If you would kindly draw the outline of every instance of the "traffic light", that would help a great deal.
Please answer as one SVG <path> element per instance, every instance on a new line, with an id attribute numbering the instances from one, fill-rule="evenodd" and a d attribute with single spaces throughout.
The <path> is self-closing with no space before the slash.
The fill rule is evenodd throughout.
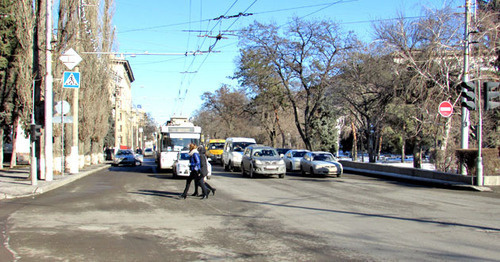
<path id="1" fill-rule="evenodd" d="M 30 128 L 31 130 L 31 140 L 34 141 L 38 140 L 41 135 L 42 135 L 41 130 L 41 125 L 31 124 Z"/>
<path id="2" fill-rule="evenodd" d="M 477 140 L 478 130 L 478 126 L 476 125 L 470 125 L 470 135 L 472 138 L 473 139 Z"/>
<path id="3" fill-rule="evenodd" d="M 465 107 L 469 110 L 476 110 L 476 93 L 475 95 L 476 89 L 476 84 L 473 82 L 461 82 L 459 86 L 461 90 L 461 94 L 462 98 L 465 98 L 465 101 L 462 101 L 461 106 Z"/>
<path id="4" fill-rule="evenodd" d="M 500 83 L 496 82 L 485 82 L 483 88 L 484 96 L 484 110 L 488 110 L 493 109 L 499 106 L 500 106 L 500 102 L 494 101 L 492 100 L 495 98 L 500 96 L 500 90 L 498 90 L 498 87 Z M 497 89 L 494 92 L 493 89 Z"/>

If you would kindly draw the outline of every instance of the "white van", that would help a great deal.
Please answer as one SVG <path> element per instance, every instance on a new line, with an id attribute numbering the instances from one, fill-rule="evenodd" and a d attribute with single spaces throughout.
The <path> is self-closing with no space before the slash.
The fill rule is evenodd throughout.
<path id="1" fill-rule="evenodd" d="M 226 171 L 234 171 L 241 167 L 241 162 L 244 149 L 249 145 L 256 144 L 256 140 L 252 138 L 236 137 L 231 137 L 226 139 L 223 151 L 222 158 L 222 165 Z"/>

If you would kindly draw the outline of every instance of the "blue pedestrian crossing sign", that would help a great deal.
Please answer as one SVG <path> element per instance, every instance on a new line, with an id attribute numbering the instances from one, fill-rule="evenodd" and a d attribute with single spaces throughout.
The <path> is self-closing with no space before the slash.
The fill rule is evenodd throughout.
<path id="1" fill-rule="evenodd" d="M 63 88 L 79 88 L 80 86 L 80 73 L 78 72 L 71 72 L 65 71 L 63 77 Z"/>

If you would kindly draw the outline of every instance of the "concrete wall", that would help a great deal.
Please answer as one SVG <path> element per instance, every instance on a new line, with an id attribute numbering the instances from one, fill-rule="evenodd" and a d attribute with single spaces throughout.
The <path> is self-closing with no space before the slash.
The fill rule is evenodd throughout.
<path id="1" fill-rule="evenodd" d="M 345 170 L 362 172 L 365 171 L 368 173 L 391 176 L 397 176 L 401 178 L 407 177 L 407 178 L 447 181 L 451 183 L 469 184 L 470 185 L 474 183 L 471 177 L 462 175 L 442 172 L 412 168 L 401 167 L 397 167 L 380 164 L 346 161 L 340 160 Z M 484 176 L 484 186 L 500 185 L 500 177 L 496 176 Z"/>

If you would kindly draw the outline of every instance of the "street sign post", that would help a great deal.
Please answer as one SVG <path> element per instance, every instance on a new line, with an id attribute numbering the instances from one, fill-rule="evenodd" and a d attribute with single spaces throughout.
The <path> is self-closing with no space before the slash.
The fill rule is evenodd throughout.
<path id="1" fill-rule="evenodd" d="M 444 102 L 441 102 L 438 108 L 438 111 L 441 116 L 445 117 L 449 117 L 452 115 L 453 111 L 453 106 L 450 102 L 446 101 L 442 101 Z"/>

